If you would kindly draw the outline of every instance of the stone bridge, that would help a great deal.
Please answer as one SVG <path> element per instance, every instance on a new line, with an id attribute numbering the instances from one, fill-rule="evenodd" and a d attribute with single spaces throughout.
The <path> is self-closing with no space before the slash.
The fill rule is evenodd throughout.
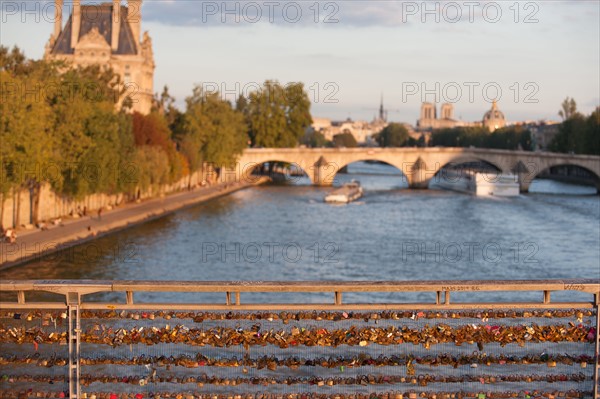
<path id="1" fill-rule="evenodd" d="M 254 169 L 265 162 L 283 162 L 293 164 L 302 169 L 315 185 L 331 185 L 336 174 L 344 167 L 351 163 L 359 161 L 380 161 L 391 165 L 401 170 L 411 188 L 427 188 L 432 179 L 441 178 L 440 170 L 446 166 L 477 161 L 489 164 L 503 173 L 512 173 L 518 176 L 522 192 L 527 192 L 532 181 L 541 173 L 552 167 L 567 165 L 580 167 L 589 172 L 593 184 L 600 190 L 600 156 L 595 156 L 552 153 L 470 148 L 423 148 L 407 147 L 403 148 L 276 148 L 246 149 L 239 158 L 235 170 L 230 170 L 226 173 L 235 173 L 236 179 L 254 179 L 251 175 Z"/>

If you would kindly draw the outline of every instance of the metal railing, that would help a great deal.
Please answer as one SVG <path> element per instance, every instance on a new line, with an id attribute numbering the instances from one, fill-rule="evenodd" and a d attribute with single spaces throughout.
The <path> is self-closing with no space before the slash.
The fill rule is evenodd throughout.
<path id="1" fill-rule="evenodd" d="M 30 397 L 108 398 L 283 398 L 326 397 L 349 398 L 385 397 L 389 398 L 516 397 L 598 397 L 598 377 L 600 280 L 309 282 L 236 282 L 37 280 L 39 281 L 0 281 L 0 398 L 26 393 Z M 540 292 L 538 301 L 500 302 L 455 302 L 450 295 L 458 292 L 466 294 L 492 292 Z M 352 303 L 343 300 L 350 293 L 370 295 L 401 293 L 431 293 L 432 302 Z M 332 296 L 329 303 L 243 302 L 256 293 L 281 295 L 302 293 Z M 161 292 L 177 295 L 188 293 L 219 293 L 221 302 L 183 303 L 134 300 L 148 295 L 160 299 Z M 584 292 L 586 300 L 554 301 L 550 294 L 563 291 Z M 50 376 L 40 373 L 38 368 L 57 370 Z M 124 301 L 113 300 L 115 294 L 124 297 Z"/>

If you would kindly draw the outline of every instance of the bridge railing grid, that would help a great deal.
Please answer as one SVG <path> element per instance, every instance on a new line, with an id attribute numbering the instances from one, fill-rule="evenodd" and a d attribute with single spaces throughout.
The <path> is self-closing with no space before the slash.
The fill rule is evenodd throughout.
<path id="1" fill-rule="evenodd" d="M 568 397 L 598 397 L 598 377 L 600 280 L 315 282 L 243 282 L 39 280 L 41 281 L 0 281 L 0 398 L 66 397 L 78 399 L 165 398 L 192 399 L 290 399 L 331 398 L 344 399 Z M 537 292 L 540 300 L 513 302 L 485 301 L 457 302 L 454 297 L 496 292 Z M 433 302 L 347 302 L 354 293 L 366 297 L 384 294 L 429 294 Z M 159 300 L 192 294 L 219 296 L 216 302 L 181 303 Z M 553 292 L 583 292 L 569 301 L 554 301 Z M 292 299 L 288 301 L 246 301 L 257 296 Z M 316 295 L 318 302 L 298 300 L 300 294 Z"/>

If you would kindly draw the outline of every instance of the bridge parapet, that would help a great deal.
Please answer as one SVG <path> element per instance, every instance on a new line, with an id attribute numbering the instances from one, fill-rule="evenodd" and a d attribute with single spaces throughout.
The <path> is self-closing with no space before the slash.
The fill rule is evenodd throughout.
<path id="1" fill-rule="evenodd" d="M 336 398 L 352 399 L 383 398 L 430 398 L 589 397 L 597 394 L 598 328 L 598 306 L 600 302 L 600 280 L 538 280 L 524 281 L 235 282 L 147 281 L 6 281 L 0 283 L 0 375 L 0 398 L 38 397 L 101 398 L 269 399 Z M 537 292 L 540 300 L 491 301 L 485 296 L 500 293 L 516 296 Z M 551 294 L 565 291 L 580 292 L 581 296 L 562 303 L 552 299 Z M 197 302 L 208 295 L 212 301 Z M 354 295 L 363 301 L 348 301 Z"/>

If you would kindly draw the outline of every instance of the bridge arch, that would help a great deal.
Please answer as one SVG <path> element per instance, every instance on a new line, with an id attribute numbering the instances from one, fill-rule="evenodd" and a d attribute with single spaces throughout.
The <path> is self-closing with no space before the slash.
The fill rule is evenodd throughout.
<path id="1" fill-rule="evenodd" d="M 477 157 L 466 155 L 460 155 L 462 156 L 455 157 L 442 164 L 437 164 L 435 170 L 436 170 L 434 176 L 427 182 L 429 186 L 432 183 L 440 183 L 443 179 L 450 178 L 444 174 L 447 169 L 471 170 L 475 170 L 496 175 L 504 172 L 502 167 L 491 160 L 486 159 L 483 157 Z M 457 177 L 453 177 L 450 179 L 454 179 Z"/>
<path id="2" fill-rule="evenodd" d="M 262 161 L 253 161 L 244 163 L 244 165 L 240 165 L 240 173 L 239 177 L 241 181 L 253 183 L 257 181 L 260 176 L 264 176 L 266 175 L 275 181 L 281 178 L 292 181 L 296 180 L 300 177 L 308 177 L 312 185 L 314 183 L 311 175 L 306 171 L 304 167 L 293 161 L 275 158 Z M 277 165 L 285 164 L 289 165 L 300 174 L 296 174 L 288 169 L 291 168 L 282 168 Z M 262 168 L 264 169 L 262 172 L 257 174 L 257 171 Z"/>
<path id="3" fill-rule="evenodd" d="M 335 182 L 335 180 L 344 168 L 346 168 L 351 165 L 361 162 L 378 162 L 385 165 L 389 166 L 398 171 L 398 174 L 389 174 L 389 176 L 396 176 L 402 179 L 405 183 L 407 180 L 407 176 L 401 165 L 396 165 L 388 160 L 383 159 L 383 157 L 369 157 L 367 156 L 361 159 L 356 159 L 341 165 L 336 165 L 336 169 L 337 169 L 333 175 L 332 182 Z"/>
<path id="4" fill-rule="evenodd" d="M 594 186 L 599 194 L 600 192 L 600 175 L 586 166 L 573 162 L 557 161 L 538 169 L 534 168 L 525 172 L 524 181 L 527 192 L 532 182 L 537 178 L 548 176 L 550 179 L 572 183 Z"/>

